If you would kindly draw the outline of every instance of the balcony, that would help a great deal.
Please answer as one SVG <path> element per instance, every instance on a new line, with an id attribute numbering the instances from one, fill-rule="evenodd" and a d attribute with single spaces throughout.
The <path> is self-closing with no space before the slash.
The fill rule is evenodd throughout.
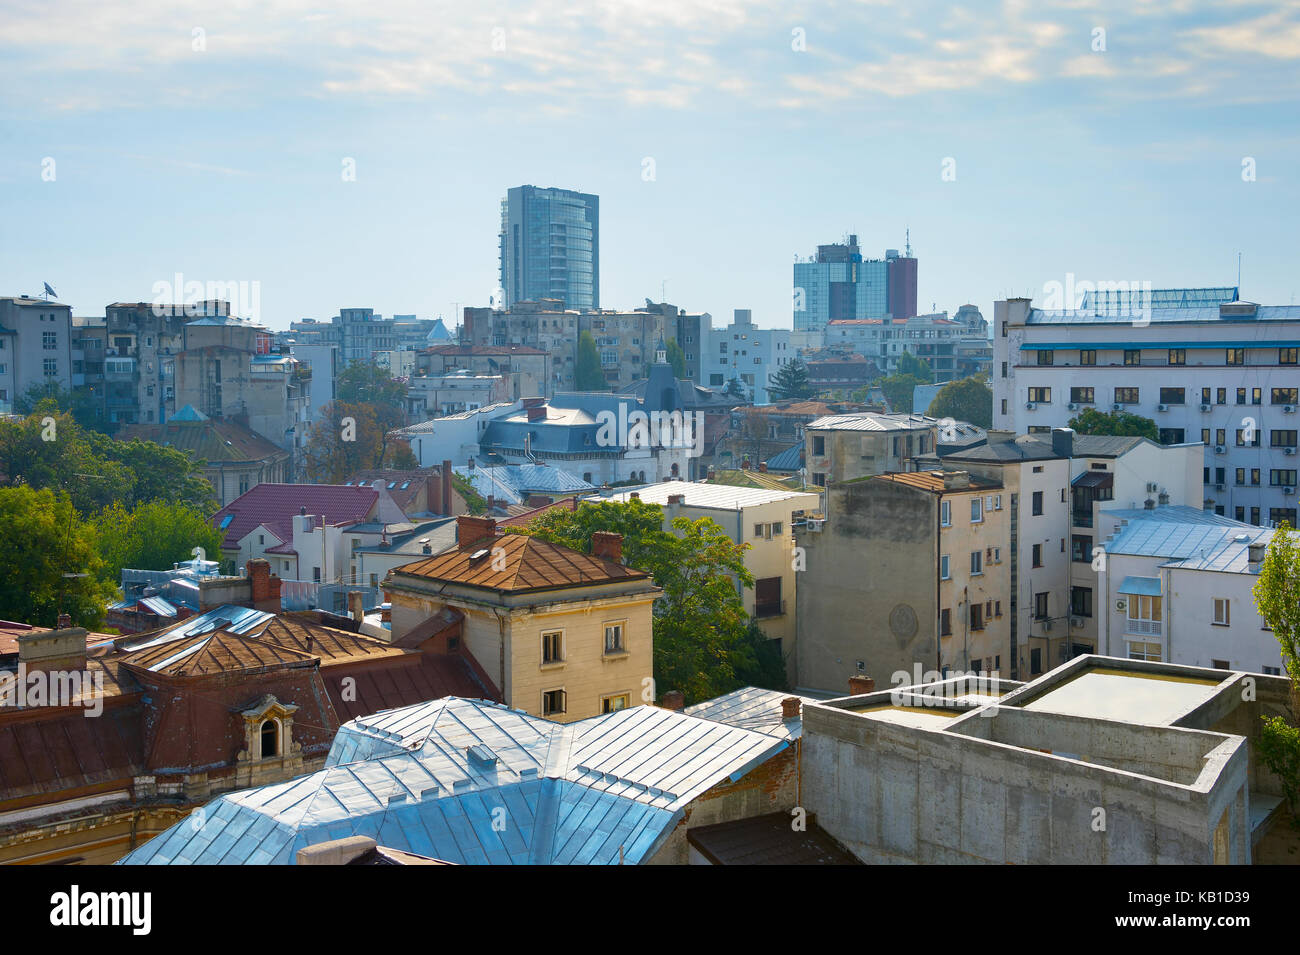
<path id="1" fill-rule="evenodd" d="M 1089 528 L 1093 527 L 1093 516 L 1091 510 L 1086 511 L 1078 510 L 1073 511 L 1072 520 L 1073 526 Z"/>
<path id="2" fill-rule="evenodd" d="M 1126 633 L 1130 634 L 1148 636 L 1160 636 L 1162 632 L 1162 621 L 1128 618 L 1126 618 Z"/>

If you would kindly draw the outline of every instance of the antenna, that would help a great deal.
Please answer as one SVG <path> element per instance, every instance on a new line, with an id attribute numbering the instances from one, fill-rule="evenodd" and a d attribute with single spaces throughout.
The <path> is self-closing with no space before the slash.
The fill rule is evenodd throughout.
<path id="1" fill-rule="evenodd" d="M 910 258 L 912 257 L 912 252 L 910 244 L 910 227 L 905 230 L 906 243 L 905 246 L 905 257 Z"/>
<path id="2" fill-rule="evenodd" d="M 1238 257 L 1237 282 L 1237 290 L 1238 288 L 1237 296 L 1240 300 L 1241 290 L 1240 292 L 1241 284 L 1241 274 L 1242 254 L 1239 250 Z"/>

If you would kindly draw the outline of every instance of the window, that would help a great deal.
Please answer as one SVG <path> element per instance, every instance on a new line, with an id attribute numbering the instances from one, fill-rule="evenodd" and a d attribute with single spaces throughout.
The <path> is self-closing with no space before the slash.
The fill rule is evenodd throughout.
<path id="1" fill-rule="evenodd" d="M 1037 516 L 1043 514 L 1043 498 L 1044 496 L 1042 491 L 1034 491 L 1032 497 L 1032 515 Z"/>
<path id="2" fill-rule="evenodd" d="M 1297 526 L 1297 508 L 1270 508 L 1269 513 L 1269 520 L 1275 525 L 1285 521 L 1293 527 Z"/>
<path id="3" fill-rule="evenodd" d="M 543 633 L 541 637 L 542 641 L 542 664 L 545 665 L 563 662 L 563 631 L 553 631 Z"/>
<path id="4" fill-rule="evenodd" d="M 1230 602 L 1228 598 L 1213 598 L 1213 624 L 1217 626 L 1229 626 L 1230 622 Z"/>
<path id="5" fill-rule="evenodd" d="M 1185 440 L 1185 430 L 1180 428 L 1161 428 L 1158 432 L 1159 442 L 1164 445 L 1182 444 Z"/>
<path id="6" fill-rule="evenodd" d="M 1161 387 L 1159 394 L 1159 403 L 1164 404 L 1185 404 L 1185 388 Z"/>
<path id="7" fill-rule="evenodd" d="M 261 758 L 271 758 L 277 756 L 279 752 L 279 726 L 277 720 L 269 719 L 263 722 L 260 730 Z"/>
<path id="8" fill-rule="evenodd" d="M 813 448 L 813 454 L 821 456 L 825 455 L 825 437 L 820 435 L 815 435 L 812 440 Z"/>
<path id="9" fill-rule="evenodd" d="M 1246 481 L 1246 468 L 1235 468 L 1235 484 L 1239 486 L 1245 485 Z"/>
<path id="10" fill-rule="evenodd" d="M 1050 350 L 1041 350 L 1037 352 L 1037 364 L 1040 366 L 1050 366 L 1054 364 L 1054 352 Z"/>
<path id="11" fill-rule="evenodd" d="M 1001 362 L 1001 377 L 1005 379 L 1007 376 L 1008 362 Z"/>
<path id="12" fill-rule="evenodd" d="M 1235 435 L 1237 446 L 1246 446 L 1259 447 L 1261 438 L 1260 429 L 1256 428 L 1250 442 L 1245 441 L 1244 429 L 1235 429 Z M 1220 428 L 1217 432 L 1219 438 L 1217 443 L 1224 444 L 1224 430 Z"/>
<path id="13" fill-rule="evenodd" d="M 313 580 L 318 583 L 321 582 L 321 567 L 313 567 Z"/>
<path id="14" fill-rule="evenodd" d="M 1261 472 L 1259 468 L 1252 468 L 1250 471 L 1250 482 L 1252 486 L 1260 486 Z"/>
<path id="15" fill-rule="evenodd" d="M 43 350 L 57 350 L 57 336 L 56 332 L 50 331 L 44 331 L 42 334 L 42 346 Z"/>
<path id="16" fill-rule="evenodd" d="M 1049 613 L 1049 592 L 1041 592 L 1034 595 L 1034 615 L 1035 619 L 1042 620 L 1048 619 Z"/>
<path id="17" fill-rule="evenodd" d="M 950 560 L 949 555 L 940 555 L 940 580 L 946 580 L 950 579 Z"/>
<path id="18" fill-rule="evenodd" d="M 1201 430 L 1201 443 L 1208 446 L 1211 442 L 1210 437 L 1210 429 L 1206 428 Z"/>
<path id="19" fill-rule="evenodd" d="M 1002 398 L 1000 402 L 1000 413 L 1004 415 L 1007 414 L 1007 408 L 1008 402 L 1006 398 Z"/>
<path id="20" fill-rule="evenodd" d="M 1140 365 L 1140 358 L 1141 354 L 1140 350 L 1124 350 L 1124 365 Z"/>
<path id="21" fill-rule="evenodd" d="M 1207 405 L 1211 403 L 1211 390 L 1208 386 L 1201 389 L 1201 403 Z"/>
<path id="22" fill-rule="evenodd" d="M 1129 658 L 1134 659 L 1160 662 L 1161 658 L 1160 643 L 1142 642 L 1129 642 Z"/>
<path id="23" fill-rule="evenodd" d="M 1028 401 L 1038 403 L 1051 403 L 1051 388 L 1045 387 L 1030 387 L 1028 390 Z"/>
<path id="24" fill-rule="evenodd" d="M 1219 405 L 1226 405 L 1226 388 L 1218 388 L 1216 391 L 1216 403 Z"/>
<path id="25" fill-rule="evenodd" d="M 1093 617 L 1093 592 L 1091 588 L 1085 587 L 1072 587 L 1071 594 L 1071 614 L 1075 616 L 1088 617 Z"/>
<path id="26" fill-rule="evenodd" d="M 950 609 L 945 608 L 940 611 L 940 636 L 951 636 L 951 624 Z"/>
<path id="27" fill-rule="evenodd" d="M 614 712 L 628 707 L 630 703 L 630 696 L 627 694 L 620 694 L 611 696 L 602 697 L 601 704 L 601 714 Z"/>
<path id="28" fill-rule="evenodd" d="M 1236 405 L 1242 405 L 1246 404 L 1246 388 L 1236 388 Z"/>
<path id="29" fill-rule="evenodd" d="M 1279 667 L 1269 666 L 1262 666 L 1262 672 L 1266 675 L 1279 676 L 1281 671 Z"/>
<path id="30" fill-rule="evenodd" d="M 1070 401 L 1073 403 L 1094 403 L 1094 388 L 1090 387 L 1072 387 L 1070 391 Z"/>
<path id="31" fill-rule="evenodd" d="M 548 716 L 566 713 L 566 694 L 563 688 L 544 692 L 542 699 L 542 716 Z"/>
<path id="32" fill-rule="evenodd" d="M 1231 365 L 1245 365 L 1245 348 L 1230 348 L 1226 350 L 1226 364 Z"/>
<path id="33" fill-rule="evenodd" d="M 1260 524 L 1260 517 L 1261 509 L 1257 506 L 1252 506 L 1250 509 L 1250 523 L 1251 523 L 1257 526 Z"/>
<path id="34" fill-rule="evenodd" d="M 624 651 L 623 636 L 623 624 L 610 624 L 605 627 L 605 654 L 620 653 Z"/>
<path id="35" fill-rule="evenodd" d="M 1271 404 L 1292 405 L 1300 404 L 1300 388 L 1271 388 Z"/>
<path id="36" fill-rule="evenodd" d="M 951 527 L 951 501 L 943 500 L 940 505 L 940 512 L 941 526 L 946 527 Z"/>
<path id="37" fill-rule="evenodd" d="M 972 576 L 977 576 L 982 574 L 983 551 L 973 551 L 970 556 L 970 572 Z"/>
<path id="38" fill-rule="evenodd" d="M 970 500 L 970 517 L 971 523 L 977 523 L 982 522 L 983 518 L 982 502 L 982 498 L 976 496 Z"/>
<path id="39" fill-rule="evenodd" d="M 1073 535 L 1071 539 L 1071 558 L 1073 562 L 1090 562 L 1092 550 L 1092 537 L 1087 535 Z"/>
<path id="40" fill-rule="evenodd" d="M 1270 447 L 1297 447 L 1297 430 L 1272 430 L 1270 433 Z"/>
<path id="41" fill-rule="evenodd" d="M 1001 601 L 997 599 L 994 603 L 994 613 L 996 617 L 1000 618 L 1002 615 Z"/>
<path id="42" fill-rule="evenodd" d="M 1270 486 L 1289 486 L 1294 487 L 1297 483 L 1297 469 L 1270 469 Z"/>
<path id="43" fill-rule="evenodd" d="M 1293 347 L 1284 347 L 1279 349 L 1279 364 L 1290 365 L 1298 364 L 1297 359 L 1300 349 Z"/>
<path id="44" fill-rule="evenodd" d="M 759 618 L 777 616 L 783 612 L 782 601 L 782 577 L 777 576 L 766 578 L 755 579 L 755 604 L 754 615 Z"/>
<path id="45" fill-rule="evenodd" d="M 1114 399 L 1115 403 L 1128 404 L 1134 404 L 1139 403 L 1139 388 L 1133 387 L 1118 387 L 1114 389 Z"/>
<path id="46" fill-rule="evenodd" d="M 43 359 L 43 373 L 45 377 L 57 377 L 57 359 Z"/>
<path id="47" fill-rule="evenodd" d="M 1184 349 L 1170 349 L 1168 353 L 1168 363 L 1171 365 L 1186 365 L 1186 354 Z"/>
<path id="48" fill-rule="evenodd" d="M 1096 365 L 1096 350 L 1080 350 L 1080 365 Z"/>
<path id="49" fill-rule="evenodd" d="M 970 630 L 975 631 L 984 629 L 983 616 L 983 604 L 973 603 L 969 609 Z"/>
<path id="50" fill-rule="evenodd" d="M 1127 632 L 1132 633 L 1160 636 L 1162 626 L 1162 596 L 1127 595 Z"/>
<path id="51" fill-rule="evenodd" d="M 1262 388 L 1257 387 L 1252 388 L 1251 401 L 1252 405 L 1260 405 L 1262 402 Z"/>
<path id="52" fill-rule="evenodd" d="M 1042 567 L 1042 544 L 1032 544 L 1032 568 L 1038 568 Z"/>

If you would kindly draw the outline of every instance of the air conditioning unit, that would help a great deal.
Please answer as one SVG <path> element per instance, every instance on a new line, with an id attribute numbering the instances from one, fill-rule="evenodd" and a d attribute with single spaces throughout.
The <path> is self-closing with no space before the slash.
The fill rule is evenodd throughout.
<path id="1" fill-rule="evenodd" d="M 1084 619 L 1080 617 L 1072 617 L 1070 621 L 1071 627 L 1078 629 L 1084 627 Z"/>
<path id="2" fill-rule="evenodd" d="M 1066 408 L 1070 411 L 1076 411 L 1079 409 L 1079 405 L 1076 403 L 1069 403 Z"/>
<path id="3" fill-rule="evenodd" d="M 1283 413 L 1291 414 L 1296 412 L 1296 406 L 1292 405 L 1284 405 L 1282 409 Z"/>
<path id="4" fill-rule="evenodd" d="M 1282 488 L 1282 493 L 1285 495 L 1293 495 L 1297 492 L 1294 486 L 1286 486 Z"/>
<path id="5" fill-rule="evenodd" d="M 1164 404 L 1157 404 L 1157 410 L 1161 412 L 1165 412 L 1169 410 L 1168 405 Z"/>
<path id="6" fill-rule="evenodd" d="M 1200 405 L 1200 411 L 1203 413 L 1208 413 L 1212 410 L 1212 406 L 1208 403 L 1204 403 Z"/>
<path id="7" fill-rule="evenodd" d="M 1026 410 L 1030 410 L 1031 411 L 1036 409 L 1036 404 L 1033 402 L 1027 402 L 1025 406 Z"/>
<path id="8" fill-rule="evenodd" d="M 1283 450 L 1284 455 L 1294 455 L 1297 453 L 1297 449 L 1294 447 L 1284 447 Z"/>
<path id="9" fill-rule="evenodd" d="M 1222 445 L 1215 445 L 1214 448 L 1214 453 L 1220 455 L 1226 453 L 1226 448 Z"/>
<path id="10" fill-rule="evenodd" d="M 1125 407 L 1123 403 L 1116 402 L 1112 404 L 1111 409 L 1113 411 L 1122 411 Z"/>

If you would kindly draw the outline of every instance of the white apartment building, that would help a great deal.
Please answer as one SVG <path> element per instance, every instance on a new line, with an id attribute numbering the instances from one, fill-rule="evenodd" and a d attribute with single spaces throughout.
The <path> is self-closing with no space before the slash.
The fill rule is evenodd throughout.
<path id="1" fill-rule="evenodd" d="M 825 347 L 849 349 L 874 361 L 881 374 L 894 374 L 904 351 L 928 362 L 937 379 L 944 381 L 958 377 L 958 343 L 970 337 L 967 325 L 948 318 L 947 311 L 904 319 L 858 319 L 829 321 L 825 331 Z"/>
<path id="2" fill-rule="evenodd" d="M 1098 653 L 1212 668 L 1224 665 L 1239 670 L 1280 676 L 1283 666 L 1279 644 L 1256 610 L 1252 591 L 1272 532 L 1190 507 L 1168 506 L 1137 510 L 1122 508 L 1101 511 L 1099 518 L 1114 530 L 1103 542 L 1105 557 L 1096 576 L 1100 628 Z"/>
<path id="3" fill-rule="evenodd" d="M 1029 299 L 1012 299 L 995 303 L 994 428 L 1045 433 L 1086 409 L 1131 412 L 1156 421 L 1163 444 L 1203 443 L 1204 506 L 1217 514 L 1264 527 L 1285 520 L 1296 526 L 1300 419 L 1300 306 L 1264 306 L 1236 300 L 1236 289 L 1154 290 L 1128 297 L 1113 293 L 1087 295 L 1077 310 L 1051 311 L 1031 307 Z"/>
<path id="4" fill-rule="evenodd" d="M 738 378 L 744 385 L 747 393 L 754 404 L 768 404 L 772 402 L 768 389 L 771 378 L 799 354 L 792 339 L 797 334 L 788 329 L 760 329 L 753 324 L 752 313 L 750 309 L 735 309 L 732 324 L 708 330 L 708 340 L 700 364 L 700 383 L 714 390 L 723 390 L 731 379 Z"/>

